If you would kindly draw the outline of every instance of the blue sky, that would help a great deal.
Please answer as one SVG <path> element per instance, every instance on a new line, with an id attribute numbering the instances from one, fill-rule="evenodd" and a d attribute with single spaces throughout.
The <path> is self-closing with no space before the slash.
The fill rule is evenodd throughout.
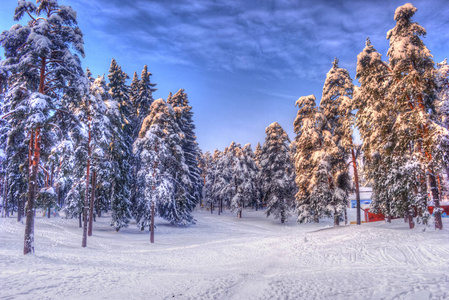
<path id="1" fill-rule="evenodd" d="M 155 98 L 166 98 L 170 90 L 174 93 L 181 88 L 185 89 L 193 107 L 198 142 L 203 150 L 223 149 L 233 141 L 243 144 L 250 143 L 254 146 L 259 142 L 263 143 L 265 136 L 265 128 L 274 121 L 279 122 L 293 140 L 293 124 L 296 113 L 295 102 L 300 96 L 315 94 L 319 103 L 326 74 L 331 67 L 334 56 L 340 59 L 340 67 L 347 68 L 354 80 L 357 54 L 364 48 L 366 37 L 370 37 L 373 44 L 386 60 L 388 45 L 385 33 L 395 25 L 393 18 L 395 8 L 407 2 L 392 0 L 364 1 L 322 0 L 305 1 L 297 0 L 228 0 L 224 1 L 212 0 L 191 1 L 181 0 L 59 0 L 59 4 L 70 5 L 77 11 L 79 26 L 84 34 L 86 57 L 83 61 L 83 68 L 89 67 L 94 76 L 108 72 L 111 58 L 115 59 L 131 77 L 135 70 L 139 74 L 146 63 L 153 74 L 152 81 L 157 84 L 158 91 L 153 94 Z M 445 0 L 419 0 L 411 3 L 419 9 L 413 18 L 427 30 L 426 44 L 433 54 L 437 63 L 448 57 L 449 29 L 449 3 Z M 8 29 L 14 24 L 13 15 L 17 0 L 0 0 L 2 5 L 0 12 L 0 30 Z"/>

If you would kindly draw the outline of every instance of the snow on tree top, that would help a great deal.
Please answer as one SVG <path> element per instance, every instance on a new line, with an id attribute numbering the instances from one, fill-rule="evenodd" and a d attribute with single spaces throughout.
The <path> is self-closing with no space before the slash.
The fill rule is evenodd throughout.
<path id="1" fill-rule="evenodd" d="M 402 18 L 409 18 L 414 15 L 414 14 L 417 10 L 416 6 L 415 8 L 411 3 L 407 3 L 402 6 L 399 6 L 396 10 L 394 16 L 394 20 L 396 20 L 396 21 Z"/>

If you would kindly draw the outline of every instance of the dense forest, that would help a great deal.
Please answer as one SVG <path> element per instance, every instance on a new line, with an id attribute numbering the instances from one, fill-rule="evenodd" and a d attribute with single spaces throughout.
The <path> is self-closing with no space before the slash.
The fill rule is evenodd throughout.
<path id="1" fill-rule="evenodd" d="M 148 229 L 154 234 L 154 217 L 158 216 L 175 225 L 195 224 L 192 214 L 195 207 L 208 207 L 210 211 L 220 213 L 227 208 L 244 218 L 244 208 L 265 209 L 267 216 L 273 216 L 283 223 L 294 214 L 299 222 L 317 222 L 324 217 L 333 218 L 336 226 L 345 219 L 349 193 L 359 193 L 358 177 L 362 175 L 373 187 L 372 211 L 383 213 L 387 218 L 406 216 L 411 229 L 415 219 L 426 224 L 429 220 L 428 206 L 434 206 L 435 228 L 442 228 L 440 202 L 446 194 L 449 145 L 448 132 L 449 68 L 446 61 L 436 65 L 422 39 L 427 31 L 412 19 L 417 9 L 409 3 L 397 8 L 394 17 L 397 25 L 387 33 L 390 47 L 385 61 L 367 38 L 365 47 L 357 57 L 356 85 L 336 57 L 325 79 L 321 99 L 318 104 L 314 95 L 302 96 L 296 101 L 297 114 L 294 124 L 295 137 L 291 140 L 279 123 L 275 122 L 266 127 L 266 139 L 253 150 L 250 144 L 242 146 L 235 142 L 222 151 L 202 153 L 196 140 L 194 116 L 186 91 L 182 89 L 164 99 L 153 99 L 153 94 L 157 89 L 146 64 L 139 77 L 136 71 L 131 78 L 113 58 L 108 73 L 94 77 L 89 69 L 82 69 L 81 60 L 84 56 L 83 35 L 77 24 L 76 13 L 71 7 L 58 4 L 56 0 L 41 0 L 36 3 L 20 0 L 14 16 L 15 21 L 26 20 L 28 25 L 17 24 L 0 34 L 0 42 L 4 50 L 0 63 L 1 96 L 0 101 L 0 177 L 3 217 L 16 214 L 18 221 L 26 220 L 24 254 L 34 252 L 34 218 L 36 209 L 48 210 L 63 210 L 68 218 L 78 218 L 83 231 L 82 246 L 87 246 L 87 236 L 92 234 L 93 220 L 110 211 L 112 228 L 117 231 L 128 225 L 133 218 L 140 230 Z M 356 127 L 360 133 L 363 145 L 355 145 L 352 132 Z M 363 157 L 363 169 L 356 165 Z M 360 224 L 360 203 L 358 203 L 358 224 Z"/>

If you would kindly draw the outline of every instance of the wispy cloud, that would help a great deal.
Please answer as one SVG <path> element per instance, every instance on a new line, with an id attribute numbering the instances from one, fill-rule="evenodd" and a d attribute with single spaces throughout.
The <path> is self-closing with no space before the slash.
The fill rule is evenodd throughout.
<path id="1" fill-rule="evenodd" d="M 149 59 L 161 59 L 174 64 L 182 63 L 203 68 L 232 71 L 239 70 L 251 70 L 276 76 L 322 77 L 323 72 L 327 72 L 333 57 L 338 56 L 343 59 L 355 59 L 354 52 L 363 49 L 365 37 L 370 36 L 374 43 L 381 41 L 385 45 L 385 32 L 394 25 L 392 15 L 397 4 L 392 1 L 332 1 L 328 0 L 302 1 L 285 0 L 281 1 L 189 1 L 185 0 L 153 1 L 146 0 L 132 1 L 110 0 L 91 1 L 83 0 L 88 10 L 100 10 L 101 17 L 92 18 L 92 23 L 106 35 L 105 41 L 113 47 L 127 47 L 133 56 L 150 51 Z M 433 26 L 431 16 L 425 15 L 426 22 Z M 390 14 L 383 13 L 387 8 Z"/>

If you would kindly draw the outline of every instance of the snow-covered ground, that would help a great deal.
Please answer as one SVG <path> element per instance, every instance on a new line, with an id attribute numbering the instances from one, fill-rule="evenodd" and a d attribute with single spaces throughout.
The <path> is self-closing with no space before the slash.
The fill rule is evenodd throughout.
<path id="1" fill-rule="evenodd" d="M 108 218 L 100 218 L 94 225 L 94 235 L 88 239 L 88 248 L 81 248 L 82 232 L 75 219 L 37 217 L 35 230 L 36 238 L 36 255 L 22 256 L 24 225 L 12 218 L 0 219 L 0 299 L 345 299 L 449 299 L 449 221 L 444 218 L 444 231 L 436 231 L 431 227 L 418 226 L 410 231 L 403 220 L 394 220 L 392 224 L 381 222 L 330 228 L 331 220 L 324 220 L 318 224 L 297 225 L 293 220 L 283 225 L 277 220 L 265 218 L 262 211 L 243 211 L 243 218 L 239 219 L 227 212 L 220 216 L 206 211 L 195 211 L 197 225 L 181 228 L 171 226 L 161 220 L 157 222 L 156 243 L 150 244 L 148 232 L 140 232 L 134 224 L 116 234 L 109 225 Z M 355 210 L 350 210 L 350 217 L 354 218 Z"/>

